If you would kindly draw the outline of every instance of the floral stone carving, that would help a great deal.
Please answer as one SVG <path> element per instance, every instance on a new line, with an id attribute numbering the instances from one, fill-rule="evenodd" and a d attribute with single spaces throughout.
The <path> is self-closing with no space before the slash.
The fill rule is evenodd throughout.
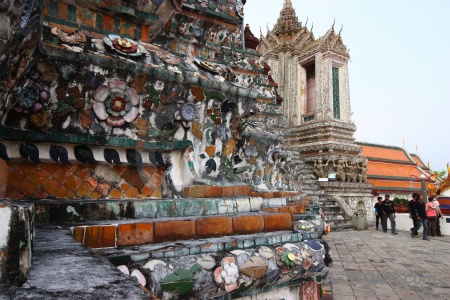
<path id="1" fill-rule="evenodd" d="M 94 95 L 95 102 L 93 106 L 93 109 L 97 117 L 101 120 L 106 120 L 107 124 L 114 127 L 123 126 L 125 122 L 130 123 L 134 121 L 138 115 L 139 111 L 138 106 L 140 103 L 140 98 L 135 89 L 128 87 L 127 83 L 119 80 L 112 80 L 106 85 L 102 85 L 95 90 Z"/>

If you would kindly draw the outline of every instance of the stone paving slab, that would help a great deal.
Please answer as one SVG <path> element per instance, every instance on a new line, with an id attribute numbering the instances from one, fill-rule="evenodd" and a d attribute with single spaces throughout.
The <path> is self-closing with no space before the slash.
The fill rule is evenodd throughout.
<path id="1" fill-rule="evenodd" d="M 372 229 L 362 231 L 350 231 L 332 232 L 323 238 L 330 246 L 334 263 L 328 279 L 331 283 L 333 298 L 337 300 L 349 299 L 406 299 L 410 300 L 421 299 L 450 299 L 450 236 L 436 237 L 430 237 L 430 241 L 426 241 L 421 238 L 411 238 L 410 232 L 400 232 L 396 235 Z"/>
<path id="2" fill-rule="evenodd" d="M 76 242 L 70 234 L 68 229 L 49 225 L 45 226 L 37 226 L 33 252 L 32 267 L 25 283 L 21 288 L 0 286 L 0 300 L 20 299 L 45 300 L 51 300 L 68 299 L 73 300 L 96 299 L 115 299 L 119 300 L 128 299 L 150 299 L 151 297 L 139 288 L 138 284 L 132 281 L 119 271 L 104 257 L 98 255 L 87 247 Z"/>

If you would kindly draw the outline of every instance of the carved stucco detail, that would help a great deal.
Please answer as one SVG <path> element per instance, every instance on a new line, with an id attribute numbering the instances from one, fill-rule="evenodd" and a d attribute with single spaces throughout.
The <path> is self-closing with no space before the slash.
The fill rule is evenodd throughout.
<path id="1" fill-rule="evenodd" d="M 348 70 L 348 64 L 345 64 L 340 68 L 339 73 L 340 89 L 341 111 L 341 119 L 346 122 L 351 122 L 351 108 L 350 101 L 349 82 L 348 77 L 349 79 Z"/>

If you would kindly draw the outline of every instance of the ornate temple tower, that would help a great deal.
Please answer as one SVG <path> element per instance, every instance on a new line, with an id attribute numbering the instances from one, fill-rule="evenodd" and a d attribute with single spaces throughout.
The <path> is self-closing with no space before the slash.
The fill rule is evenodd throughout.
<path id="1" fill-rule="evenodd" d="M 291 0 L 285 0 L 279 17 L 272 30 L 268 30 L 266 36 L 261 35 L 258 51 L 264 56 L 264 60 L 271 68 L 271 74 L 274 80 L 279 83 L 278 91 L 284 99 L 283 106 L 283 116 L 289 121 L 289 129 L 288 138 L 290 149 L 300 154 L 302 160 L 311 166 L 316 178 L 327 178 L 331 181 L 319 181 L 320 186 L 328 193 L 339 195 L 347 194 L 346 202 L 353 209 L 357 207 L 358 198 L 362 199 L 369 195 L 369 186 L 366 182 L 367 163 L 361 154 L 361 148 L 355 144 L 353 135 L 357 128 L 351 119 L 348 65 L 350 57 L 348 49 L 344 44 L 340 35 L 341 31 L 335 32 L 334 25 L 321 37 L 316 39 L 307 25 L 299 21 L 292 4 Z M 349 197 L 357 191 L 363 193 L 358 196 Z"/>

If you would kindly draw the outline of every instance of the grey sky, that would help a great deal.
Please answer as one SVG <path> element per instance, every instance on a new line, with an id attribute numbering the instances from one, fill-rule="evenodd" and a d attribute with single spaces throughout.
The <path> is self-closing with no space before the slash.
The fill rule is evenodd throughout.
<path id="1" fill-rule="evenodd" d="M 316 39 L 322 36 L 335 23 L 335 30 L 339 31 L 343 25 L 342 36 L 344 43 L 350 50 L 351 60 L 349 64 L 350 87 L 353 119 L 358 128 L 355 136 L 357 140 L 386 145 L 401 146 L 404 137 L 406 150 L 414 154 L 418 145 L 418 153 L 426 164 L 429 160 L 432 169 L 442 170 L 450 160 L 450 40 L 450 1 L 446 0 L 363 0 L 291 0 L 300 21 L 304 24 L 308 17 L 308 29 L 314 24 L 313 32 Z M 245 7 L 245 23 L 249 24 L 254 35 L 260 37 L 260 26 L 265 34 L 267 23 L 271 30 L 278 17 L 284 0 L 247 0 Z"/>

